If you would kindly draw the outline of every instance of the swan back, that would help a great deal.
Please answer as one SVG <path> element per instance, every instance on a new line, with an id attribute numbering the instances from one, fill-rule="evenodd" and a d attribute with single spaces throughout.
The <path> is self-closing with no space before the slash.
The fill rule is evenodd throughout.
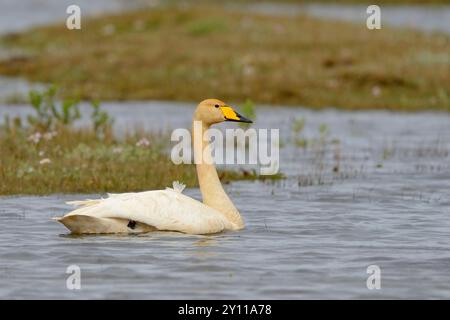
<path id="1" fill-rule="evenodd" d="M 87 216 L 92 218 L 107 219 L 121 219 L 126 222 L 131 221 L 146 225 L 157 230 L 164 231 L 176 231 L 193 234 L 201 234 L 216 233 L 225 230 L 234 230 L 235 226 L 231 223 L 220 213 L 216 210 L 207 206 L 200 202 L 181 193 L 178 186 L 177 190 L 171 189 L 141 192 L 137 193 L 110 194 L 108 198 L 73 202 L 69 203 L 80 207 L 66 215 L 63 219 L 78 216 Z M 121 227 L 122 232 L 126 232 L 123 228 Z"/>

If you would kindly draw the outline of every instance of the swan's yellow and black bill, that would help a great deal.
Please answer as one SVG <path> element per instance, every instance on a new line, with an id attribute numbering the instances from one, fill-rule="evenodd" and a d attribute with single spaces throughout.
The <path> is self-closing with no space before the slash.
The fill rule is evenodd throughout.
<path id="1" fill-rule="evenodd" d="M 220 108 L 226 120 L 226 121 L 241 122 L 247 123 L 251 123 L 253 122 L 249 119 L 248 119 L 241 115 L 232 108 L 233 107 L 227 106 L 221 106 Z"/>

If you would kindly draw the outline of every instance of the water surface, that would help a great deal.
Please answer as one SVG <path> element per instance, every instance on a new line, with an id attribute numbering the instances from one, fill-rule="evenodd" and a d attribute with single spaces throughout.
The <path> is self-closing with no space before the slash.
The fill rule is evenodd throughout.
<path id="1" fill-rule="evenodd" d="M 439 32 L 450 33 L 450 5 L 425 6 L 417 5 L 399 5 L 395 6 L 389 5 L 380 5 L 382 27 L 386 25 L 391 26 L 409 28 L 429 32 Z M 310 4 L 266 3 L 262 2 L 248 5 L 244 9 L 255 12 L 272 15 L 278 15 L 297 16 L 301 14 L 305 14 L 315 16 L 324 19 L 331 19 L 344 20 L 360 24 L 361 26 L 366 27 L 367 13 L 367 6 L 361 5 L 325 4 Z"/>
<path id="2" fill-rule="evenodd" d="M 138 0 L 98 0 L 94 1 L 84 0 L 79 0 L 75 1 L 71 0 L 0 0 L 0 6 L 2 9 L 0 13 L 0 33 L 15 32 L 30 28 L 34 26 L 52 23 L 59 21 L 64 23 L 69 14 L 65 13 L 69 5 L 78 5 L 81 10 L 82 17 L 96 15 L 111 12 L 115 12 L 127 9 L 127 10 L 136 8 L 142 1 Z"/>
<path id="3" fill-rule="evenodd" d="M 225 188 L 243 215 L 246 222 L 246 230 L 207 236 L 193 236 L 174 233 L 152 233 L 136 236 L 69 236 L 66 229 L 49 218 L 65 214 L 70 208 L 64 201 L 102 195 L 56 195 L 45 197 L 0 197 L 0 298 L 147 298 L 158 299 L 185 298 L 200 299 L 255 298 L 294 299 L 317 298 L 450 298 L 450 164 L 448 151 L 450 146 L 450 117 L 445 114 L 404 114 L 384 112 L 340 112 L 329 110 L 317 112 L 300 109 L 259 107 L 256 120 L 257 128 L 279 128 L 286 145 L 281 149 L 280 164 L 288 179 L 275 183 L 251 182 L 234 182 Z M 160 102 L 135 102 L 126 104 L 110 103 L 103 104 L 116 118 L 118 129 L 134 124 L 155 128 L 156 123 L 162 128 L 189 127 L 192 104 Z M 296 147 L 290 142 L 292 118 L 306 118 L 305 138 L 317 138 L 320 124 L 325 123 L 329 129 L 328 140 L 340 140 L 340 170 L 334 173 L 336 144 L 328 143 L 324 154 Z M 82 291 L 66 290 L 66 267 L 78 264 L 82 273 Z M 382 270 L 382 290 L 368 290 L 366 286 L 366 267 L 377 264 Z M 0 115 L 7 112 L 25 115 L 29 108 L 1 106 Z M 188 189 L 187 194 L 200 200 L 199 189 Z M 305 177 L 309 177 L 312 183 L 305 183 Z"/>

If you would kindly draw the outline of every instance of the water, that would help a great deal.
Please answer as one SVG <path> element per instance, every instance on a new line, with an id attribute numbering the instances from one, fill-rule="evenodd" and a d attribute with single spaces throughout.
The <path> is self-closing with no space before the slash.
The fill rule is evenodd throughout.
<path id="1" fill-rule="evenodd" d="M 261 106 L 257 114 L 257 127 L 280 128 L 285 145 L 281 150 L 280 160 L 281 170 L 289 176 L 286 180 L 275 183 L 251 182 L 234 182 L 225 188 L 243 215 L 246 222 L 246 230 L 207 236 L 194 236 L 175 233 L 153 233 L 136 236 L 70 236 L 63 226 L 51 221 L 49 217 L 62 215 L 71 208 L 63 203 L 68 200 L 96 197 L 101 195 L 54 195 L 46 197 L 4 197 L 0 199 L 0 298 L 142 298 L 165 299 L 174 298 L 210 299 L 254 298 L 295 299 L 320 298 L 450 298 L 450 218 L 450 164 L 448 151 L 450 147 L 450 115 L 429 113 L 407 114 L 383 112 L 340 112 L 329 110 L 317 112 L 300 109 L 282 108 L 274 109 Z M 118 131 L 137 123 L 150 128 L 189 127 L 192 104 L 160 102 L 103 103 L 116 118 Z M 327 144 L 325 155 L 321 158 L 314 152 L 295 147 L 289 142 L 291 120 L 296 117 L 306 117 L 305 138 L 317 137 L 319 124 L 326 123 L 329 128 L 328 140 L 340 140 L 340 174 L 333 173 L 335 144 Z M 66 290 L 66 268 L 70 265 L 79 265 L 82 273 L 82 291 Z M 381 290 L 368 290 L 366 286 L 366 267 L 378 264 L 382 273 Z M 1 106 L 0 116 L 6 112 L 24 116 L 29 110 L 26 106 L 13 107 Z M 323 182 L 298 185 L 303 176 L 312 173 L 322 176 Z M 188 189 L 186 193 L 200 200 L 199 189 Z M 323 170 L 317 172 L 317 162 L 322 162 Z"/>
<path id="2" fill-rule="evenodd" d="M 68 15 L 66 12 L 67 7 L 74 4 L 78 5 L 81 9 L 82 16 L 88 15 L 90 16 L 104 13 L 136 8 L 140 4 L 141 0 L 134 0 L 130 1 L 124 0 L 98 0 L 96 1 L 82 0 L 73 1 L 69 0 L 23 0 L 19 1 L 13 0 L 0 0 L 1 15 L 0 24 L 0 33 L 15 32 L 20 31 L 38 25 L 53 23 L 56 21 L 60 21 L 64 23 Z"/>
<path id="3" fill-rule="evenodd" d="M 17 32 L 35 26 L 59 21 L 64 22 L 67 17 L 66 8 L 75 2 L 68 0 L 0 0 L 0 18 L 0 33 Z M 232 8 L 273 15 L 294 15 L 305 14 L 314 15 L 320 18 L 328 18 L 344 20 L 363 24 L 365 27 L 365 21 L 367 17 L 366 6 L 357 5 L 327 4 L 299 4 L 279 3 L 271 2 L 254 3 L 247 5 L 232 5 L 228 7 Z M 382 22 L 392 26 L 407 27 L 427 31 L 437 31 L 450 33 L 450 5 L 428 6 L 413 5 L 387 6 L 381 6 Z M 81 8 L 82 16 L 90 16 L 104 13 L 131 10 L 138 8 L 162 5 L 169 1 L 159 0 L 99 0 L 95 1 L 79 0 L 75 3 Z"/>
<path id="4" fill-rule="evenodd" d="M 381 5 L 381 17 L 382 27 L 386 25 L 398 27 L 404 27 L 429 32 L 437 32 L 450 33 L 450 5 L 429 6 L 411 5 L 407 5 L 391 6 Z M 264 14 L 296 16 L 302 14 L 312 15 L 324 19 L 335 19 L 348 21 L 358 23 L 365 28 L 368 15 L 366 12 L 367 6 L 362 5 L 322 4 L 310 4 L 304 5 L 300 4 L 278 3 L 261 3 L 249 4 L 246 8 L 247 10 Z"/>

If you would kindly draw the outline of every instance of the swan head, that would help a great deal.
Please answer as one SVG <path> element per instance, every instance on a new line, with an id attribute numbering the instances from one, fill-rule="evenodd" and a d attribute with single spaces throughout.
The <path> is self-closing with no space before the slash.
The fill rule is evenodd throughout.
<path id="1" fill-rule="evenodd" d="M 210 125 L 226 121 L 240 122 L 249 123 L 253 122 L 241 115 L 230 106 L 223 102 L 217 99 L 206 99 L 199 104 L 195 112 L 194 117 L 195 120 L 198 120 Z"/>

